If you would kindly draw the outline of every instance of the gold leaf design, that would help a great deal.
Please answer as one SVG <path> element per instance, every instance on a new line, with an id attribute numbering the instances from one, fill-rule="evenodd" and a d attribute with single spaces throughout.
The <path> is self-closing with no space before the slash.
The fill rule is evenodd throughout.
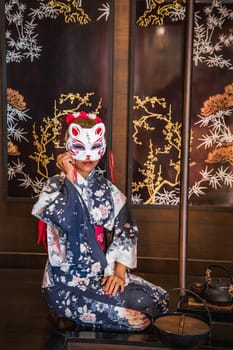
<path id="1" fill-rule="evenodd" d="M 171 4 L 170 2 L 169 5 L 166 0 L 152 0 L 149 9 L 145 10 L 142 16 L 140 16 L 136 22 L 139 26 L 146 27 L 150 25 L 161 25 L 164 23 L 164 19 L 170 15 L 170 10 L 174 9 L 178 9 L 182 7 L 182 2 L 184 5 L 185 1 L 186 0 L 173 0 Z"/>
<path id="2" fill-rule="evenodd" d="M 219 110 L 226 110 L 229 108 L 233 107 L 233 84 L 230 84 L 224 87 L 225 92 L 222 94 L 217 94 L 208 98 L 208 100 L 205 100 L 201 109 L 201 114 L 205 117 L 207 117 L 215 113 Z"/>
<path id="3" fill-rule="evenodd" d="M 8 147 L 8 155 L 15 156 L 17 156 L 21 154 L 19 151 L 18 146 L 14 144 L 13 143 L 12 141 L 8 141 L 7 145 Z"/>
<path id="4" fill-rule="evenodd" d="M 233 144 L 231 143 L 230 143 L 223 146 L 219 147 L 208 153 L 208 158 L 204 161 L 207 163 L 223 163 L 228 162 L 231 164 L 233 164 Z"/>
<path id="5" fill-rule="evenodd" d="M 24 98 L 19 92 L 19 91 L 9 88 L 7 88 L 7 103 L 13 107 L 17 109 L 22 111 L 23 110 L 26 108 L 26 101 L 25 103 Z"/>
<path id="6" fill-rule="evenodd" d="M 85 12 L 81 6 L 80 8 L 78 1 L 76 0 L 69 0 L 65 1 L 59 0 L 49 0 L 48 5 L 53 7 L 57 7 L 60 13 L 64 15 L 64 19 L 66 23 L 73 23 L 78 22 L 81 24 L 88 24 L 91 20 L 89 16 Z"/>

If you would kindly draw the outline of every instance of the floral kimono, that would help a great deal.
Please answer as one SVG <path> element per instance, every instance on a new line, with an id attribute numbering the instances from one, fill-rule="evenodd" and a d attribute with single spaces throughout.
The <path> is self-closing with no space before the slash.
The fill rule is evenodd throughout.
<path id="1" fill-rule="evenodd" d="M 152 319 L 159 313 L 167 312 L 168 300 L 166 291 L 130 273 L 130 270 L 136 267 L 136 261 L 138 232 L 125 197 L 112 183 L 94 170 L 85 180 L 79 173 L 76 181 L 73 185 L 63 174 L 50 178 L 38 200 L 33 207 L 32 214 L 47 224 L 47 236 L 48 258 L 44 273 L 42 286 L 46 302 L 59 316 L 71 319 L 79 325 L 89 325 L 98 326 L 103 329 L 120 330 L 138 330 L 132 320 L 138 310 Z M 114 265 L 116 261 L 127 266 L 125 289 L 123 293 L 117 292 L 116 296 L 109 296 L 105 294 L 101 281 L 103 277 L 114 273 Z"/>

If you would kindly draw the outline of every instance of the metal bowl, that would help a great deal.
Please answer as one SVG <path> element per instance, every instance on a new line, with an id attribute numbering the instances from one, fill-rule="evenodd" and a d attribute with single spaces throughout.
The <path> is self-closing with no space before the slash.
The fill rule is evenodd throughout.
<path id="1" fill-rule="evenodd" d="M 157 335 L 161 342 L 173 348 L 181 348 L 190 349 L 196 346 L 202 345 L 207 343 L 209 339 L 210 327 L 208 323 L 195 315 L 185 314 L 177 312 L 178 313 L 168 313 L 157 317 L 154 322 L 154 326 L 156 330 Z"/>

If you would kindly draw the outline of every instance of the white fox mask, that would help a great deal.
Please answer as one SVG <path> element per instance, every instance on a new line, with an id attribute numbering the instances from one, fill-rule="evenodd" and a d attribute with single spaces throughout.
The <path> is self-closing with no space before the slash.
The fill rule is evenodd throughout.
<path id="1" fill-rule="evenodd" d="M 68 131 L 69 136 L 66 143 L 66 149 L 73 158 L 77 160 L 86 161 L 95 161 L 100 159 L 104 155 L 106 148 L 106 143 L 104 135 L 105 135 L 105 127 L 103 123 L 98 123 L 91 128 L 83 128 L 79 125 L 75 123 L 71 123 L 69 126 Z"/>

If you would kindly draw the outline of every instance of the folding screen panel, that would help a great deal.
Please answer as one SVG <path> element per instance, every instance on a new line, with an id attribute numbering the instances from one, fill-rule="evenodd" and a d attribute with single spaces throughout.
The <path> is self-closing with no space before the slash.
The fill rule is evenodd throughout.
<path id="1" fill-rule="evenodd" d="M 110 149 L 111 138 L 112 70 L 113 5 L 113 1 L 85 0 L 68 1 L 64 0 L 45 0 L 41 1 L 29 0 L 5 0 L 5 46 L 6 68 L 6 109 L 7 119 L 6 128 L 8 155 L 7 159 L 8 167 L 8 197 L 19 198 L 28 198 L 35 197 L 41 190 L 47 178 L 57 172 L 55 164 L 56 155 L 64 150 L 64 138 L 65 116 L 70 112 L 85 110 L 100 115 L 106 124 L 108 131 L 108 149 Z M 101 170 L 105 171 L 107 167 L 106 157 L 101 164 Z"/>
<path id="2" fill-rule="evenodd" d="M 129 144 L 129 161 L 132 165 L 129 175 L 130 193 L 133 205 L 178 205 L 180 200 L 180 177 L 182 112 L 184 68 L 184 61 L 186 2 L 181 0 L 166 1 L 146 0 L 132 1 L 131 92 L 130 121 L 131 129 Z M 190 157 L 189 201 L 191 205 L 203 205 L 228 206 L 232 205 L 233 195 L 233 76 L 233 1 L 195 1 L 193 44 L 193 64 L 191 106 Z"/>

